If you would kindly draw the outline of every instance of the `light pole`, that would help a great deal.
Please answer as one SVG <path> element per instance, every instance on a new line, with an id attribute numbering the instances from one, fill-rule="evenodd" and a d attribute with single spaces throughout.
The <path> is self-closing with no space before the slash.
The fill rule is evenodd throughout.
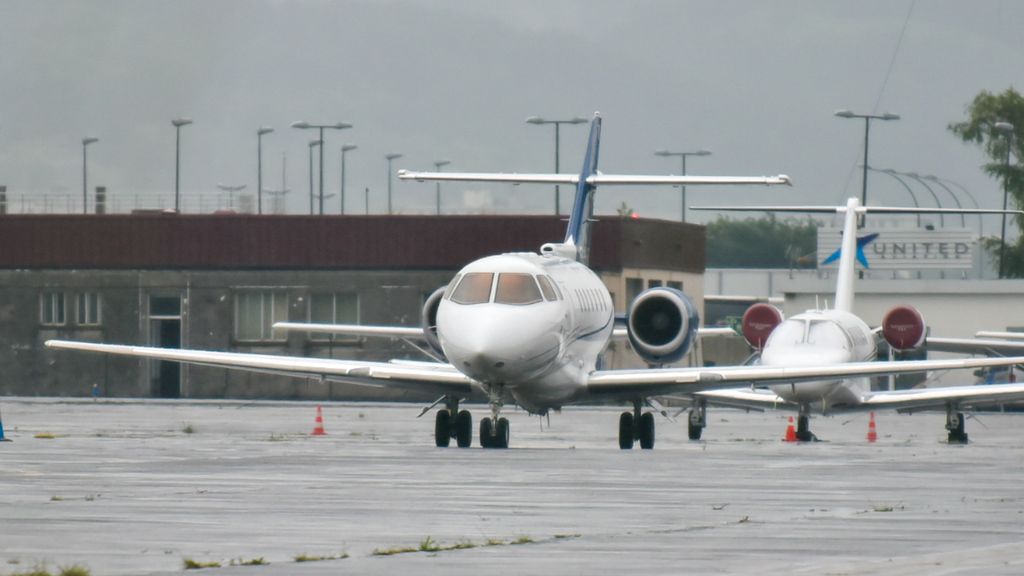
<path id="1" fill-rule="evenodd" d="M 319 129 L 319 137 L 317 141 L 321 143 L 324 141 L 324 129 L 330 129 L 340 130 L 353 127 L 352 125 L 344 122 L 339 122 L 329 125 L 317 125 L 302 121 L 296 121 L 291 124 L 291 127 L 301 129 Z M 323 194 L 323 146 L 321 146 L 319 153 L 319 211 L 320 215 L 324 215 L 323 204 L 324 197 Z"/>
<path id="2" fill-rule="evenodd" d="M 862 181 L 862 191 L 861 206 L 867 206 L 867 177 L 869 165 L 868 155 L 869 131 L 870 121 L 873 119 L 886 121 L 899 120 L 899 115 L 886 112 L 880 115 L 866 114 L 859 114 L 843 109 L 835 112 L 834 115 L 843 118 L 860 118 L 864 119 L 865 126 L 864 139 L 864 159 Z M 863 227 L 866 220 L 866 216 L 861 216 L 861 227 Z"/>
<path id="3" fill-rule="evenodd" d="M 236 185 L 228 185 L 219 183 L 216 184 L 217 188 L 228 193 L 229 197 L 228 209 L 233 210 L 234 208 L 234 194 L 246 188 L 247 186 L 246 184 Z"/>
<path id="4" fill-rule="evenodd" d="M 391 168 L 393 160 L 402 157 L 402 153 L 390 153 L 385 155 L 387 162 L 387 182 L 388 186 L 387 191 L 387 198 L 388 214 L 392 215 L 392 172 Z"/>
<path id="5" fill-rule="evenodd" d="M 176 144 L 175 167 L 175 211 L 180 213 L 180 190 L 179 186 L 180 176 L 180 127 L 192 124 L 193 121 L 188 118 L 181 117 L 172 119 L 171 123 L 176 128 Z"/>
<path id="6" fill-rule="evenodd" d="M 83 182 L 82 186 L 83 194 L 83 214 L 87 214 L 87 167 L 87 149 L 88 145 L 98 142 L 98 138 L 92 137 L 87 137 L 82 139 L 83 161 Z"/>
<path id="7" fill-rule="evenodd" d="M 309 208 L 310 216 L 314 214 L 314 184 L 313 169 L 314 171 L 313 162 L 313 148 L 322 144 L 321 140 L 311 140 L 308 145 L 309 149 Z"/>
<path id="8" fill-rule="evenodd" d="M 1001 228 L 1001 238 L 999 264 L 999 278 L 1002 279 L 1004 275 L 1006 224 L 1006 212 L 1008 199 L 1009 183 L 1009 173 L 1010 155 L 1012 147 L 1015 127 L 1011 123 L 1005 122 L 997 122 L 993 124 L 993 128 L 998 131 L 1003 133 L 1007 139 L 1004 167 L 1005 171 L 1003 184 L 1004 190 L 1002 223 Z"/>
<path id="9" fill-rule="evenodd" d="M 580 124 L 588 122 L 585 118 L 579 117 L 575 117 L 568 119 L 547 119 L 537 116 L 531 116 L 526 119 L 527 123 L 536 125 L 553 124 L 555 128 L 555 173 L 559 173 L 559 137 L 561 124 Z M 555 190 L 555 215 L 560 214 L 560 187 L 556 183 Z"/>
<path id="10" fill-rule="evenodd" d="M 262 196 L 263 192 L 262 179 L 262 136 L 274 131 L 274 128 L 263 126 L 257 129 L 258 149 L 258 181 L 257 188 L 258 210 L 258 214 L 262 214 Z"/>
<path id="11" fill-rule="evenodd" d="M 358 146 L 351 144 L 346 144 L 341 147 L 341 158 L 340 181 L 340 214 L 345 215 L 345 179 L 346 157 L 347 152 L 357 149 Z"/>
<path id="12" fill-rule="evenodd" d="M 441 188 L 440 181 L 436 181 L 436 214 L 439 215 L 441 214 Z M 439 160 L 434 162 L 434 164 L 436 171 L 440 172 L 442 167 L 447 165 L 451 163 L 450 160 Z"/>
<path id="13" fill-rule="evenodd" d="M 695 151 L 676 152 L 663 149 L 655 152 L 655 156 L 668 157 L 678 156 L 681 160 L 681 176 L 685 176 L 687 172 L 686 163 L 687 156 L 706 156 L 712 153 L 709 149 L 699 149 Z M 681 184 L 681 201 L 682 205 L 681 214 L 681 222 L 686 222 L 686 186 Z"/>

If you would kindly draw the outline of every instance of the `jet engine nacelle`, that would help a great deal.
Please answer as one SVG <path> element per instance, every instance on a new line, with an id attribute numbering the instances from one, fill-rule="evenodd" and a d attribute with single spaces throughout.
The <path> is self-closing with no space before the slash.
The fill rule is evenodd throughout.
<path id="1" fill-rule="evenodd" d="M 774 330 L 784 319 L 783 313 L 775 306 L 765 303 L 757 303 L 750 306 L 743 314 L 741 326 L 743 336 L 751 347 L 758 350 L 762 349 L 768 338 Z"/>
<path id="2" fill-rule="evenodd" d="M 900 305 L 889 310 L 885 315 L 882 322 L 882 334 L 887 343 L 894 349 L 901 351 L 915 349 L 923 344 L 926 336 L 927 326 L 921 313 L 913 307 L 908 305 Z"/>
<path id="3" fill-rule="evenodd" d="M 630 305 L 627 322 L 628 338 L 633 348 L 642 359 L 651 364 L 665 364 L 680 360 L 689 350 L 693 342 L 700 324 L 699 315 L 696 307 L 687 295 L 676 289 L 660 287 L 643 291 Z"/>
<path id="4" fill-rule="evenodd" d="M 424 304 L 421 314 L 421 324 L 423 328 L 424 337 L 430 349 L 436 353 L 442 358 L 446 358 L 438 338 L 437 337 L 437 310 L 447 287 L 441 287 L 434 291 L 427 299 Z"/>

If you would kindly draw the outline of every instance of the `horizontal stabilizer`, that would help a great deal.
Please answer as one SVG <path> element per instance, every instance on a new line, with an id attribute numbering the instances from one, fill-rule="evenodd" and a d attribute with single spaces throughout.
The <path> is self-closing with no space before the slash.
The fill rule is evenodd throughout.
<path id="1" fill-rule="evenodd" d="M 707 176 L 689 175 L 683 176 L 663 175 L 622 175 L 597 173 L 587 177 L 586 182 L 592 186 L 607 185 L 685 185 L 689 186 L 704 185 L 790 185 L 790 179 L 787 175 L 745 177 L 723 176 Z M 422 181 L 460 181 L 546 184 L 556 184 L 577 185 L 580 180 L 580 175 L 572 174 L 489 173 L 431 172 L 416 172 L 405 170 L 399 170 L 398 175 L 400 179 Z"/>

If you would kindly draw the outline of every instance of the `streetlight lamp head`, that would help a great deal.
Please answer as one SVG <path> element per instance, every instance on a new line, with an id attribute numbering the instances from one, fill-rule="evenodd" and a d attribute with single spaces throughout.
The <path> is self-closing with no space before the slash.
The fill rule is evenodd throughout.
<path id="1" fill-rule="evenodd" d="M 568 123 L 573 124 L 577 124 L 586 123 L 588 119 L 576 116 L 569 120 Z"/>
<path id="2" fill-rule="evenodd" d="M 352 128 L 353 126 L 354 125 L 348 123 L 342 122 L 337 122 L 336 124 L 332 126 L 332 128 L 341 130 L 342 129 Z"/>
<path id="3" fill-rule="evenodd" d="M 434 162 L 435 167 L 439 168 L 447 165 L 451 163 L 451 161 L 449 160 L 439 160 Z"/>
<path id="4" fill-rule="evenodd" d="M 193 120 L 189 118 L 180 117 L 171 120 L 172 126 L 179 127 L 184 126 L 193 123 Z"/>
<path id="5" fill-rule="evenodd" d="M 879 118 L 882 120 L 888 121 L 893 120 L 898 120 L 900 119 L 900 115 L 886 112 L 882 114 Z"/>
<path id="6" fill-rule="evenodd" d="M 1006 122 L 997 122 L 992 125 L 992 127 L 1001 132 L 1008 133 L 1012 133 L 1015 128 L 1013 124 Z"/>
<path id="7" fill-rule="evenodd" d="M 358 147 L 357 145 L 351 144 L 346 144 L 341 147 L 341 152 L 345 152 L 357 149 Z"/>
<path id="8" fill-rule="evenodd" d="M 99 139 L 95 137 L 85 137 L 87 138 L 83 138 L 82 142 L 83 146 L 87 146 L 88 145 L 99 141 Z"/>
<path id="9" fill-rule="evenodd" d="M 389 153 L 391 154 L 386 154 L 385 157 L 387 160 L 391 160 L 395 159 L 400 158 L 403 156 L 401 153 Z"/>
<path id="10" fill-rule="evenodd" d="M 712 152 L 708 149 L 700 149 L 695 152 L 695 155 L 700 156 L 707 156 L 712 154 Z"/>
<path id="11" fill-rule="evenodd" d="M 673 153 L 666 149 L 661 149 L 654 152 L 656 156 L 668 157 L 673 155 Z"/>
<path id="12" fill-rule="evenodd" d="M 273 132 L 275 130 L 271 127 L 265 126 L 261 126 L 257 131 L 257 135 L 262 135 Z"/>
<path id="13" fill-rule="evenodd" d="M 854 113 L 847 109 L 841 109 L 834 112 L 834 116 L 845 118 L 851 118 L 855 117 Z"/>
<path id="14" fill-rule="evenodd" d="M 306 129 L 310 128 L 310 124 L 308 122 L 304 121 L 296 121 L 289 124 L 293 128 L 302 129 Z"/>
<path id="15" fill-rule="evenodd" d="M 321 144 L 321 140 L 316 139 L 309 141 L 309 147 L 312 148 Z"/>
<path id="16" fill-rule="evenodd" d="M 526 123 L 535 124 L 541 124 L 546 123 L 544 119 L 538 116 L 529 116 L 525 121 Z"/>

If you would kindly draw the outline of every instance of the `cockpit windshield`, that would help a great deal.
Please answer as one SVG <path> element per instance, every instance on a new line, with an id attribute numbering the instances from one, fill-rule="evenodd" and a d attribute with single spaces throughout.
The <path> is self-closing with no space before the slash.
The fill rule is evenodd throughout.
<path id="1" fill-rule="evenodd" d="M 850 341 L 845 331 L 836 323 L 831 321 L 823 320 L 810 323 L 807 336 L 807 343 L 813 345 L 835 349 L 850 349 Z"/>
<path id="2" fill-rule="evenodd" d="M 801 344 L 805 341 L 806 322 L 802 320 L 795 320 L 792 319 L 784 321 L 780 324 L 771 332 L 767 345 L 770 346 L 776 346 L 780 345 L 787 346 L 792 345 Z"/>
<path id="3" fill-rule="evenodd" d="M 528 305 L 542 301 L 542 296 L 535 279 L 532 275 L 524 273 L 503 273 L 499 275 L 495 297 L 495 304 Z"/>
<path id="4" fill-rule="evenodd" d="M 469 305 L 487 303 L 490 299 L 491 288 L 494 274 L 489 272 L 487 273 L 469 273 L 465 274 L 451 295 L 451 301 L 460 304 Z"/>

